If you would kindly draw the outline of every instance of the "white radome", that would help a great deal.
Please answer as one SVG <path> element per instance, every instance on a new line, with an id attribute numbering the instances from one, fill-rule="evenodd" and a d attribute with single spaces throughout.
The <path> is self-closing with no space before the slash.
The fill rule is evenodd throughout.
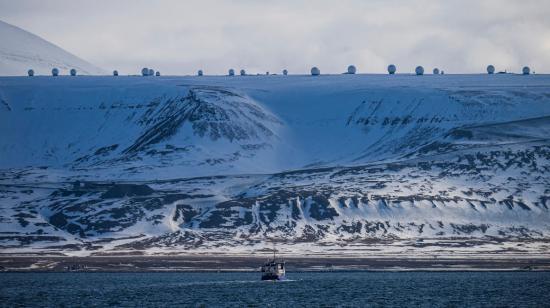
<path id="1" fill-rule="evenodd" d="M 495 67 L 492 65 L 488 65 L 487 68 L 487 73 L 490 74 L 494 74 L 495 70 Z"/>
<path id="2" fill-rule="evenodd" d="M 433 74 L 436 75 L 438 75 L 440 72 L 438 68 L 434 68 L 433 70 Z"/>
<path id="3" fill-rule="evenodd" d="M 52 76 L 58 76 L 59 74 L 59 70 L 57 68 L 53 68 L 51 72 L 52 74 Z"/>
<path id="4" fill-rule="evenodd" d="M 390 64 L 387 69 L 389 74 L 393 74 L 392 75 L 396 73 L 396 66 L 392 64 Z"/>
<path id="5" fill-rule="evenodd" d="M 526 67 L 523 67 L 522 71 L 523 75 L 529 75 L 530 73 L 530 68 L 528 66 L 524 66 Z"/>
<path id="6" fill-rule="evenodd" d="M 72 76 L 76 76 L 77 73 L 76 68 L 75 70 L 74 68 L 70 70 L 70 75 Z"/>
<path id="7" fill-rule="evenodd" d="M 229 69 L 228 74 L 230 76 L 234 76 L 235 74 L 234 69 Z"/>
<path id="8" fill-rule="evenodd" d="M 149 72 L 149 69 L 145 67 L 141 70 L 142 76 L 148 76 Z"/>
<path id="9" fill-rule="evenodd" d="M 424 68 L 421 66 L 417 66 L 415 70 L 416 75 L 423 75 L 424 73 Z"/>
<path id="10" fill-rule="evenodd" d="M 356 72 L 356 67 L 353 65 L 349 65 L 347 69 L 347 73 L 350 74 L 355 74 Z"/>
<path id="11" fill-rule="evenodd" d="M 33 75 L 34 77 L 34 70 L 33 69 L 29 69 L 28 72 L 28 76 L 32 77 Z"/>
<path id="12" fill-rule="evenodd" d="M 312 76 L 316 76 L 320 75 L 320 71 L 319 68 L 315 67 L 314 67 L 312 68 L 311 69 L 311 74 Z"/>

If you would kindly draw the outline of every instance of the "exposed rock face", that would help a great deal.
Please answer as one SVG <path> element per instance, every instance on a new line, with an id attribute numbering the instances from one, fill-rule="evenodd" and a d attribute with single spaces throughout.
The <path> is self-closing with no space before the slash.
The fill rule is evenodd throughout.
<path id="1" fill-rule="evenodd" d="M 105 199 L 114 198 L 118 198 L 138 196 L 145 196 L 150 195 L 155 191 L 147 185 L 127 184 L 114 184 L 109 190 L 102 194 L 101 198 Z"/>

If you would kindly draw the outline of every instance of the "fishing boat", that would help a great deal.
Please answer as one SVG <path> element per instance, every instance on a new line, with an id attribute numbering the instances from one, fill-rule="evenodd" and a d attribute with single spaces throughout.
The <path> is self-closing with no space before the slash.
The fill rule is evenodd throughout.
<path id="1" fill-rule="evenodd" d="M 261 272 L 262 274 L 261 279 L 264 280 L 272 280 L 270 281 L 285 280 L 285 265 L 286 265 L 284 260 L 276 260 L 275 250 L 274 252 L 273 259 L 268 260 L 261 268 Z"/>

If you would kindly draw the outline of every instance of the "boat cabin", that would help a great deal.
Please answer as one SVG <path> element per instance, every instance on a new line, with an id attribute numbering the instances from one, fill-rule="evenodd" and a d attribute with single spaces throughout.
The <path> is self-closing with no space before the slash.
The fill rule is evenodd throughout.
<path id="1" fill-rule="evenodd" d="M 284 279 L 285 273 L 285 262 L 283 261 L 278 261 L 275 259 L 273 259 L 268 261 L 261 267 L 262 279 L 263 280 L 280 280 Z"/>

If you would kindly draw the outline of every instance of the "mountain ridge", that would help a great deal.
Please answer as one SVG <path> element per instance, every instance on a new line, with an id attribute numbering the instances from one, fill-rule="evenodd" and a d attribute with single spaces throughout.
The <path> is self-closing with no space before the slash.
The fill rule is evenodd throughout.
<path id="1" fill-rule="evenodd" d="M 2 45 L 0 48 L 0 76 L 18 76 L 27 75 L 27 71 L 32 68 L 37 75 L 51 75 L 51 71 L 54 67 L 59 69 L 61 74 L 69 74 L 70 69 L 76 69 L 78 74 L 104 74 L 105 71 L 83 60 L 38 36 L 13 25 L 11 25 L 0 20 L 0 36 L 2 39 Z"/>

